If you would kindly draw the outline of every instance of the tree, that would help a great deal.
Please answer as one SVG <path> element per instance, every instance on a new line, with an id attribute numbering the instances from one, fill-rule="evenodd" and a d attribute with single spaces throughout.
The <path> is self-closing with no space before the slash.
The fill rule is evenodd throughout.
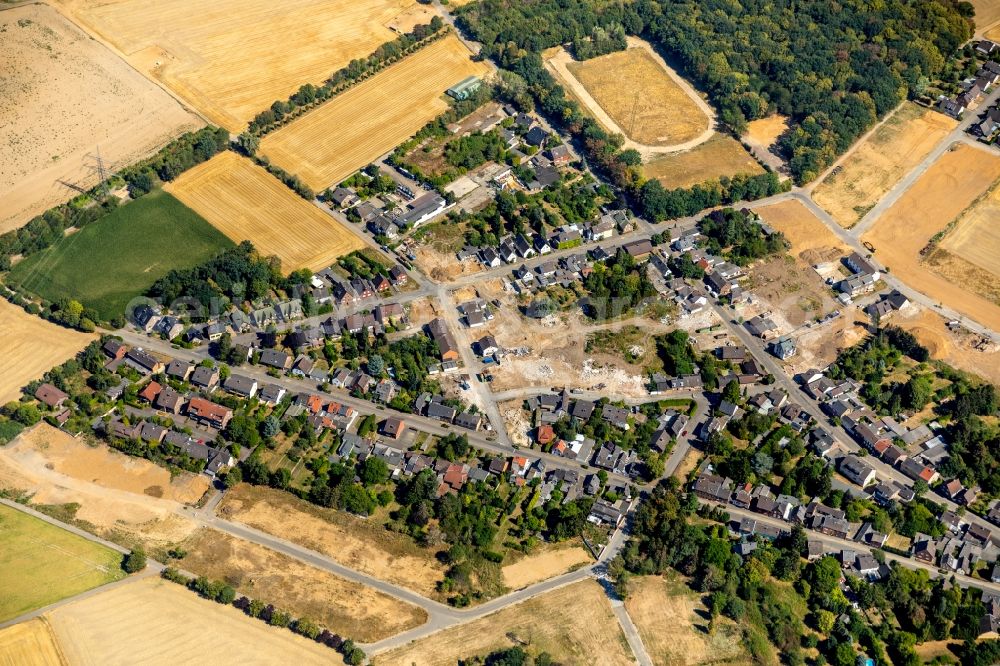
<path id="1" fill-rule="evenodd" d="M 142 548 L 137 547 L 128 553 L 124 558 L 122 567 L 125 572 L 130 574 L 139 572 L 145 569 L 147 564 L 146 555 Z"/>
<path id="2" fill-rule="evenodd" d="M 260 141 L 257 135 L 247 132 L 239 134 L 237 141 L 240 150 L 248 156 L 254 156 L 258 150 Z"/>
<path id="3" fill-rule="evenodd" d="M 267 438 L 272 438 L 278 435 L 281 430 L 281 425 L 279 420 L 273 413 L 266 418 L 264 420 L 261 425 L 261 434 Z"/>
<path id="4" fill-rule="evenodd" d="M 741 392 L 739 382 L 735 380 L 730 380 L 723 389 L 722 399 L 733 404 L 739 404 L 741 397 Z"/>
<path id="5" fill-rule="evenodd" d="M 367 486 L 378 485 L 386 482 L 389 478 L 389 471 L 387 463 L 381 458 L 374 456 L 368 456 L 362 464 L 359 476 L 363 484 Z"/>

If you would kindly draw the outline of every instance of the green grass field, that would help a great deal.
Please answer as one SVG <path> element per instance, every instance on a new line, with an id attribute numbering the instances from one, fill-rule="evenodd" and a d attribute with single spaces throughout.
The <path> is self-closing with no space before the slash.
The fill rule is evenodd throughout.
<path id="1" fill-rule="evenodd" d="M 96 310 L 105 321 L 124 314 L 127 304 L 171 269 L 192 267 L 207 260 L 223 249 L 232 246 L 232 242 L 196 213 L 169 194 L 158 189 L 145 196 L 122 206 L 111 214 L 62 239 L 53 246 L 18 263 L 10 273 L 13 281 L 29 291 L 53 301 L 66 297 L 73 298 Z"/>
<path id="2" fill-rule="evenodd" d="M 121 568 L 122 554 L 4 505 L 0 505 L 0 604 L 0 622 L 126 576 Z"/>

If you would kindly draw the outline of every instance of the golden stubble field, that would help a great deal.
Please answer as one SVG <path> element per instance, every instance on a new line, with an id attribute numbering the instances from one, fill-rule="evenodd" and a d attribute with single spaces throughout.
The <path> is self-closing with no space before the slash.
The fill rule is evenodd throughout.
<path id="1" fill-rule="evenodd" d="M 450 34 L 433 42 L 270 134 L 261 141 L 260 152 L 278 166 L 299 176 L 311 188 L 320 191 L 341 181 L 355 171 L 375 160 L 412 135 L 447 108 L 445 90 L 470 75 L 484 76 L 488 71 L 487 64 L 471 61 L 471 54 L 456 36 Z"/>
<path id="2" fill-rule="evenodd" d="M 400 585 L 430 598 L 440 598 L 435 584 L 444 577 L 445 568 L 435 557 L 434 551 L 419 546 L 406 536 L 388 531 L 379 525 L 337 510 L 321 508 L 281 491 L 241 484 L 229 490 L 217 510 L 220 517 L 239 522 L 321 553 L 340 563 L 377 578 Z"/>
<path id="3" fill-rule="evenodd" d="M 642 169 L 643 175 L 647 178 L 659 180 L 666 189 L 685 188 L 697 184 L 720 179 L 725 176 L 764 174 L 764 169 L 746 150 L 740 143 L 728 135 L 715 134 L 707 141 L 689 150 L 655 157 L 644 163 Z"/>
<path id="4" fill-rule="evenodd" d="M 285 99 L 305 83 L 319 84 L 353 59 L 362 58 L 396 36 L 387 26 L 395 22 L 405 27 L 416 0 L 288 0 L 278 3 L 261 0 L 217 0 L 210 3 L 188 0 L 56 0 L 68 14 L 119 49 L 134 66 L 171 88 L 214 122 L 238 134 L 252 117 L 279 99 Z"/>
<path id="5" fill-rule="evenodd" d="M 183 108 L 176 100 L 47 5 L 27 5 L 0 12 L 0 133 L 0 233 L 16 228 L 48 208 L 68 200 L 97 183 L 96 156 L 98 147 L 107 167 L 115 169 L 153 152 L 177 135 L 205 124 Z"/>
<path id="6" fill-rule="evenodd" d="M 246 596 L 263 600 L 298 617 L 307 617 L 334 632 L 360 642 L 368 643 L 383 639 L 423 624 L 428 618 L 424 611 L 360 584 L 349 581 L 262 546 L 213 529 L 201 528 L 181 545 L 189 554 L 177 564 L 185 570 L 215 580 L 224 580 Z"/>
<path id="7" fill-rule="evenodd" d="M 298 196 L 261 167 L 230 151 L 225 151 L 186 172 L 165 189 L 198 213 L 235 242 L 250 240 L 263 255 L 275 255 L 280 258 L 283 272 L 305 268 L 316 270 L 329 266 L 339 257 L 365 246 L 360 238 L 316 206 Z"/>
<path id="8" fill-rule="evenodd" d="M 836 173 L 832 172 L 812 191 L 813 199 L 844 227 L 852 227 L 905 175 L 920 163 L 943 138 L 957 126 L 957 121 L 933 110 L 923 108 L 912 102 L 905 102 L 845 159 Z"/>
<path id="9" fill-rule="evenodd" d="M 718 625 L 710 635 L 707 628 L 708 622 L 698 613 L 708 613 L 698 594 L 686 587 L 680 579 L 654 576 L 637 577 L 630 582 L 630 590 L 625 606 L 638 631 L 653 662 L 659 666 L 695 666 L 706 664 L 734 666 L 752 663 L 743 648 L 739 627 L 727 619 L 717 620 Z"/>
<path id="10" fill-rule="evenodd" d="M 47 370 L 71 358 L 97 336 L 74 331 L 45 321 L 39 317 L 28 314 L 21 308 L 0 298 L 0 338 L 3 342 L 3 353 L 0 357 L 0 405 L 17 399 L 21 392 L 21 387 L 33 380 L 40 378 Z"/>
<path id="11" fill-rule="evenodd" d="M 561 49 L 548 62 L 562 80 L 572 88 L 572 92 L 609 131 L 620 133 L 641 145 L 663 147 L 672 146 L 694 140 L 712 130 L 713 112 L 688 83 L 668 67 L 647 42 L 629 37 L 629 48 L 580 62 L 574 61 L 567 51 Z"/>
<path id="12" fill-rule="evenodd" d="M 935 272 L 932 266 L 922 260 L 920 253 L 932 237 L 953 221 L 1000 178 L 1000 158 L 984 149 L 963 144 L 956 144 L 930 167 L 874 224 L 862 237 L 876 248 L 875 258 L 911 287 L 994 330 L 1000 329 L 1000 306 L 972 292 L 964 280 L 948 279 Z"/>
<path id="13" fill-rule="evenodd" d="M 68 663 L 76 665 L 135 664 L 181 664 L 204 663 L 208 657 L 213 664 L 344 664 L 338 652 L 292 633 L 286 628 L 271 627 L 259 620 L 250 618 L 237 609 L 203 599 L 180 585 L 156 578 L 146 578 L 58 608 L 45 615 Z"/>
<path id="14" fill-rule="evenodd" d="M 487 654 L 492 651 L 513 646 L 512 636 L 519 642 L 530 644 L 532 652 L 548 652 L 557 663 L 590 665 L 613 666 L 636 663 L 604 591 L 597 582 L 589 579 L 544 594 L 473 621 L 442 631 L 403 647 L 373 656 L 373 663 L 379 666 L 449 666 L 463 659 Z"/>
<path id="15" fill-rule="evenodd" d="M 0 666 L 64 666 L 67 662 L 55 640 L 47 621 L 41 618 L 35 618 L 0 630 Z"/>
<path id="16" fill-rule="evenodd" d="M 1000 306 L 1000 226 L 996 223 L 1000 215 L 1000 188 L 995 187 L 962 216 L 925 261 L 934 271 L 953 282 L 962 285 L 995 304 Z"/>

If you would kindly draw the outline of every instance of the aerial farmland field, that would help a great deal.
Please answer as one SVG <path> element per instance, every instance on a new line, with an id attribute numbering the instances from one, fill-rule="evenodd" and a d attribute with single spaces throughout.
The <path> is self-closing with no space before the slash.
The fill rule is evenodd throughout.
<path id="1" fill-rule="evenodd" d="M 0 338 L 3 342 L 4 354 L 0 356 L 0 404 L 17 399 L 22 386 L 37 378 L 54 366 L 63 362 L 81 350 L 94 337 L 55 325 L 26 312 L 20 307 L 0 298 Z"/>
<path id="2" fill-rule="evenodd" d="M 207 117 L 233 132 L 240 132 L 252 117 L 278 99 L 284 99 L 305 83 L 318 84 L 354 59 L 364 57 L 396 35 L 387 26 L 397 20 L 406 26 L 416 0 L 369 0 L 360 3 L 347 0 L 288 0 L 278 3 L 262 0 L 220 0 L 210 3 L 186 0 L 57 0 L 68 13 L 98 35 L 114 44 L 138 69 L 163 82 Z"/>
<path id="3" fill-rule="evenodd" d="M 13 268 L 12 278 L 30 291 L 55 301 L 63 297 L 73 298 L 94 309 L 105 319 L 123 316 L 131 299 L 140 295 L 159 278 L 172 269 L 189 268 L 210 258 L 232 244 L 226 237 L 192 210 L 162 190 L 155 190 L 144 197 L 121 206 L 109 215 L 60 240 L 51 247 L 29 256 Z"/>
<path id="4" fill-rule="evenodd" d="M 339 182 L 358 169 L 370 163 L 406 139 L 446 109 L 445 90 L 470 75 L 483 75 L 488 71 L 485 64 L 472 61 L 470 52 L 455 35 L 448 35 L 427 45 L 416 52 L 268 135 L 261 141 L 260 152 L 281 168 L 298 175 L 312 189 L 319 191 Z"/>
<path id="5" fill-rule="evenodd" d="M 707 141 L 689 150 L 675 153 L 656 156 L 643 164 L 642 170 L 645 177 L 658 179 L 666 189 L 683 188 L 708 181 L 717 180 L 723 176 L 746 175 L 754 175 L 764 173 L 764 169 L 745 149 L 739 142 L 727 135 L 715 134 Z"/>
<path id="6" fill-rule="evenodd" d="M 813 199 L 843 227 L 852 227 L 907 173 L 913 169 L 957 125 L 957 121 L 935 111 L 926 109 L 907 101 L 898 109 L 845 159 L 838 170 L 830 173 L 813 191 Z"/>
<path id="7" fill-rule="evenodd" d="M 0 664 L 7 666 L 50 666 L 66 663 L 45 619 L 35 618 L 0 630 Z"/>
<path id="8" fill-rule="evenodd" d="M 125 576 L 121 567 L 122 555 L 118 552 L 88 540 L 15 509 L 0 505 L 0 565 L 0 621 L 6 620 Z"/>
<path id="9" fill-rule="evenodd" d="M 149 155 L 176 136 L 205 124 L 164 91 L 133 69 L 114 52 L 94 40 L 47 5 L 33 3 L 0 12 L 0 30 L 3 56 L 0 65 L 0 233 L 16 228 L 52 206 L 68 200 L 97 183 L 97 150 L 110 170 Z"/>
<path id="10" fill-rule="evenodd" d="M 985 149 L 956 143 L 934 163 L 874 224 L 862 237 L 876 248 L 875 258 L 911 287 L 991 328 L 1000 328 L 1000 306 L 973 292 L 967 274 L 961 273 L 942 277 L 933 264 L 935 253 L 923 261 L 920 253 L 934 235 L 942 231 L 1000 178 L 1000 158 Z M 953 249 L 963 244 L 964 231 L 945 246 Z"/>
<path id="11" fill-rule="evenodd" d="M 249 160 L 227 151 L 220 154 L 188 171 L 166 187 L 168 191 L 199 213 L 235 242 L 250 240 L 262 254 L 279 256 L 285 272 L 305 267 L 316 270 L 329 266 L 336 258 L 364 246 L 359 238 L 317 207 L 299 197 L 266 171 Z"/>
<path id="12" fill-rule="evenodd" d="M 271 627 L 261 621 L 247 617 L 238 609 L 203 599 L 180 585 L 150 577 L 57 608 L 45 616 L 69 664 L 181 664 L 204 663 L 209 653 L 213 664 L 290 663 L 302 666 L 309 664 L 344 664 L 337 652 L 282 628 Z"/>
<path id="13" fill-rule="evenodd" d="M 637 144 L 648 147 L 668 147 L 696 140 L 712 130 L 713 112 L 688 83 L 667 67 L 647 42 L 631 37 L 628 49 L 579 62 L 573 60 L 568 52 L 561 49 L 548 62 L 550 68 L 594 116 L 610 131 L 623 134 Z"/>

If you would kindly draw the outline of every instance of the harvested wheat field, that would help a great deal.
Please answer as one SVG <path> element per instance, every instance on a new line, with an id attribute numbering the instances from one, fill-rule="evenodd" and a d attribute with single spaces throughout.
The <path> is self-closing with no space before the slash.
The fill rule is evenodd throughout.
<path id="1" fill-rule="evenodd" d="M 401 585 L 427 597 L 438 598 L 436 583 L 444 577 L 445 568 L 435 557 L 435 551 L 419 547 L 409 537 L 386 530 L 379 525 L 353 516 L 345 512 L 315 506 L 288 493 L 266 488 L 241 484 L 227 492 L 217 511 L 219 516 L 247 525 L 322 553 L 340 563 L 372 576 Z"/>
<path id="2" fill-rule="evenodd" d="M 195 523 L 176 514 L 183 506 L 173 498 L 199 498 L 206 487 L 206 478 L 183 473 L 171 482 L 167 470 L 143 472 L 152 463 L 111 453 L 101 454 L 84 453 L 86 445 L 74 440 L 67 433 L 42 423 L 24 432 L 10 444 L 0 448 L 0 488 L 21 491 L 30 495 L 32 504 L 61 507 L 63 519 L 80 521 L 89 531 L 116 542 L 128 545 L 143 543 L 148 550 L 183 540 L 195 530 Z M 89 463 L 76 464 L 71 457 L 80 453 Z M 61 452 L 50 461 L 49 450 Z M 53 460 L 59 460 L 60 471 Z"/>
<path id="3" fill-rule="evenodd" d="M 336 651 L 299 636 L 284 628 L 271 627 L 262 621 L 250 618 L 234 607 L 203 599 L 180 585 L 156 578 L 148 578 L 60 607 L 46 615 L 53 632 L 69 663 L 80 666 L 115 664 L 181 664 L 204 663 L 208 654 L 212 664 L 344 664 Z"/>
<path id="4" fill-rule="evenodd" d="M 34 3 L 0 13 L 3 57 L 0 61 L 0 174 L 0 233 L 16 228 L 53 205 L 67 201 L 97 183 L 97 148 L 109 168 L 117 168 L 150 154 L 176 136 L 204 124 L 170 96 L 48 6 Z"/>
<path id="5" fill-rule="evenodd" d="M 530 644 L 532 652 L 548 652 L 554 661 L 566 664 L 613 665 L 635 664 L 634 659 L 604 591 L 597 582 L 589 579 L 544 594 L 471 622 L 442 631 L 404 647 L 377 655 L 372 661 L 379 666 L 450 666 L 462 659 L 485 655 L 494 650 L 513 646 L 515 641 Z"/>
<path id="6" fill-rule="evenodd" d="M 918 165 L 945 136 L 957 126 L 957 121 L 933 110 L 924 108 L 912 102 L 905 102 L 866 139 L 855 147 L 838 168 L 833 170 L 813 191 L 812 198 L 821 206 L 841 225 L 848 228 L 853 226 L 905 175 Z"/>
<path id="7" fill-rule="evenodd" d="M 750 664 L 751 660 L 744 650 L 739 627 L 733 622 L 716 620 L 717 626 L 712 634 L 708 634 L 708 623 L 701 614 L 707 611 L 698 594 L 692 591 L 678 577 L 641 576 L 633 579 L 625 606 L 638 631 L 653 662 L 659 666 L 696 666 L 700 664 L 727 665 Z"/>
<path id="8" fill-rule="evenodd" d="M 364 247 L 364 243 L 353 233 L 319 208 L 298 196 L 262 168 L 230 151 L 226 151 L 189 170 L 165 188 L 178 199 L 201 215 L 235 242 L 250 240 L 263 255 L 277 255 L 285 272 L 305 268 L 317 270 L 330 266 L 338 257 Z"/>
<path id="9" fill-rule="evenodd" d="M 212 529 L 202 528 L 181 545 L 188 554 L 177 564 L 185 570 L 215 580 L 224 580 L 241 594 L 273 604 L 297 617 L 307 617 L 336 633 L 367 643 L 390 637 L 424 623 L 428 617 L 423 610 L 397 600 L 363 585 L 349 581 L 262 546 Z"/>
<path id="10" fill-rule="evenodd" d="M 560 49 L 547 63 L 595 118 L 609 131 L 622 134 L 642 147 L 673 147 L 677 149 L 688 142 L 707 139 L 711 135 L 714 112 L 698 95 L 691 85 L 670 68 L 647 42 L 630 36 L 627 49 L 580 62 L 574 61 L 567 51 Z"/>
<path id="11" fill-rule="evenodd" d="M 265 137 L 261 142 L 260 153 L 285 170 L 300 176 L 309 187 L 319 191 L 339 182 L 360 168 L 372 162 L 415 133 L 427 123 L 448 108 L 444 94 L 446 89 L 471 75 L 483 76 L 489 70 L 484 63 L 472 62 L 469 51 L 456 36 L 450 34 L 435 41 Z"/>
<path id="12" fill-rule="evenodd" d="M 0 630 L 0 666 L 48 666 L 63 665 L 67 663 L 52 634 L 47 622 L 39 617 Z"/>
<path id="13" fill-rule="evenodd" d="M 973 7 L 975 8 L 975 22 L 978 29 L 985 29 L 991 27 L 1000 20 L 1000 0 L 972 0 Z M 985 36 L 989 39 L 996 39 L 1000 38 L 1000 28 L 994 28 L 986 32 Z"/>
<path id="14" fill-rule="evenodd" d="M 764 169 L 746 150 L 738 141 L 726 135 L 716 133 L 707 141 L 690 150 L 657 157 L 646 162 L 642 167 L 643 175 L 647 178 L 659 180 L 666 189 L 686 188 L 696 184 L 715 181 L 724 176 L 764 174 Z"/>
<path id="15" fill-rule="evenodd" d="M 847 246 L 811 211 L 799 200 L 791 199 L 782 202 L 754 209 L 768 225 L 783 233 L 792 246 L 790 252 L 798 257 L 811 256 L 813 251 L 825 252 L 833 248 L 849 253 Z"/>
<path id="16" fill-rule="evenodd" d="M 1000 227 L 996 224 L 1000 211 L 1000 189 L 995 186 L 989 193 L 963 214 L 926 260 L 927 265 L 951 282 L 961 285 L 995 304 L 1000 306 Z"/>
<path id="17" fill-rule="evenodd" d="M 511 590 L 517 590 L 576 569 L 593 561 L 592 557 L 578 540 L 563 544 L 546 545 L 536 552 L 528 555 L 511 564 L 504 566 L 502 570 L 504 585 Z"/>
<path id="18" fill-rule="evenodd" d="M 4 353 L 0 358 L 0 405 L 20 397 L 22 387 L 31 381 L 40 378 L 45 372 L 69 359 L 97 336 L 78 332 L 47 322 L 39 317 L 28 314 L 22 308 L 10 303 L 5 299 L 0 299 L 0 338 L 3 342 Z"/>
<path id="19" fill-rule="evenodd" d="M 344 0 L 286 0 L 278 4 L 264 0 L 219 0 L 208 4 L 194 0 L 57 0 L 69 15 L 118 48 L 139 70 L 164 83 L 214 122 L 237 134 L 247 122 L 277 99 L 285 99 L 305 83 L 319 84 L 353 59 L 366 57 L 379 46 L 397 36 L 387 26 L 415 5 L 415 0 L 371 0 L 361 3 Z"/>
<path id="20" fill-rule="evenodd" d="M 982 342 L 981 337 L 962 329 L 952 330 L 948 328 L 943 317 L 925 308 L 917 308 L 910 316 L 894 319 L 891 323 L 913 333 L 920 343 L 928 349 L 932 358 L 943 361 L 956 368 L 982 377 L 993 384 L 1000 386 L 1000 345 L 986 343 L 981 350 L 976 347 Z"/>
<path id="21" fill-rule="evenodd" d="M 1000 307 L 984 298 L 969 291 L 965 284 L 943 278 L 922 262 L 920 253 L 934 235 L 941 231 L 993 185 L 1000 176 L 1000 158 L 984 149 L 963 144 L 956 144 L 930 167 L 874 224 L 870 230 L 863 235 L 863 239 L 872 243 L 876 249 L 875 258 L 910 287 L 994 330 L 1000 330 Z"/>
<path id="22" fill-rule="evenodd" d="M 773 145 L 778 139 L 788 128 L 788 117 L 780 114 L 775 114 L 770 116 L 749 122 L 744 137 L 747 141 L 761 146 L 767 148 Z"/>

